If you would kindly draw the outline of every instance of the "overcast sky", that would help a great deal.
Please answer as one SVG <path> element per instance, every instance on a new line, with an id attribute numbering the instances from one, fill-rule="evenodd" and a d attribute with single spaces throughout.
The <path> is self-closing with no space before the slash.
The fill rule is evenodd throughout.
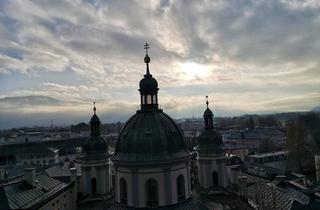
<path id="1" fill-rule="evenodd" d="M 79 120 L 88 120 L 92 112 L 92 102 L 96 100 L 98 112 L 104 122 L 124 120 L 134 113 L 139 105 L 138 83 L 145 72 L 143 44 L 147 41 L 150 45 L 151 72 L 159 84 L 159 102 L 162 108 L 174 118 L 182 117 L 201 116 L 205 107 L 205 95 L 209 96 L 214 113 L 219 116 L 228 116 L 249 113 L 265 113 L 309 110 L 320 105 L 320 0 L 262 0 L 154 1 L 120 1 L 40 0 L 36 1 L 2 0 L 0 4 L 0 97 L 37 95 L 53 97 L 65 102 L 62 106 L 48 103 L 33 104 L 27 103 L 9 104 L 4 100 L 0 105 L 2 118 L 36 119 L 42 117 L 44 121 L 55 120 L 59 123 L 70 123 Z M 1 120 L 0 127 L 4 127 L 5 120 Z"/>

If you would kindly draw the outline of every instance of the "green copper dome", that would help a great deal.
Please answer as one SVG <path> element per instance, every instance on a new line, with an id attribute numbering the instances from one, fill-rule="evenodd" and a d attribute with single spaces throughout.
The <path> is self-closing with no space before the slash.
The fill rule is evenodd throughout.
<path id="1" fill-rule="evenodd" d="M 198 138 L 198 143 L 197 150 L 203 152 L 209 152 L 209 153 L 213 152 L 218 153 L 223 152 L 223 142 L 221 134 L 215 129 L 204 129 Z"/>
<path id="2" fill-rule="evenodd" d="M 203 116 L 205 117 L 206 116 L 210 117 L 211 115 L 213 117 L 214 116 L 212 112 L 208 107 L 205 111 Z"/>
<path id="3" fill-rule="evenodd" d="M 175 124 L 174 120 L 160 110 L 152 111 L 142 111 L 140 110 L 127 121 L 120 133 L 115 152 L 113 158 L 114 160 L 135 161 L 149 162 L 150 161 L 163 161 L 187 157 L 191 154 L 186 148 L 183 135 L 179 127 Z"/>
<path id="4" fill-rule="evenodd" d="M 157 93 L 158 89 L 158 84 L 156 79 L 151 76 L 145 75 L 145 77 L 141 80 L 139 84 L 139 89 L 140 87 L 139 91 L 145 94 L 152 94 Z"/>

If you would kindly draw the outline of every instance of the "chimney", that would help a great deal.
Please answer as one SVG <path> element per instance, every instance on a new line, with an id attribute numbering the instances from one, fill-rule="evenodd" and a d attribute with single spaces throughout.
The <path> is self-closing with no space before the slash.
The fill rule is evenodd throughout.
<path id="1" fill-rule="evenodd" d="M 239 192 L 240 196 L 242 196 L 246 198 L 247 196 L 247 178 L 248 180 L 247 176 L 239 176 L 238 179 Z"/>
<path id="2" fill-rule="evenodd" d="M 73 186 L 74 191 L 73 196 L 74 196 L 74 200 L 77 201 L 78 190 L 77 177 L 77 168 L 73 167 L 74 168 L 70 168 L 71 176 L 70 175 L 71 183 L 74 183 L 74 188 Z"/>
<path id="3" fill-rule="evenodd" d="M 74 168 L 70 168 L 71 175 L 70 180 L 71 178 L 71 182 L 77 182 L 77 168 L 73 167 Z"/>
<path id="4" fill-rule="evenodd" d="M 35 187 L 36 184 L 35 179 L 35 168 L 27 168 L 23 171 L 25 171 L 24 178 L 24 179 L 27 183 L 33 187 Z"/>

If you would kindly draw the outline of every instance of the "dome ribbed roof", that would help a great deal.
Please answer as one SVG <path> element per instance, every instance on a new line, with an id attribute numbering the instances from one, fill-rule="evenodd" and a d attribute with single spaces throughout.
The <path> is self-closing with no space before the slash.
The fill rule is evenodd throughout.
<path id="1" fill-rule="evenodd" d="M 108 152 L 107 151 L 107 146 L 105 140 L 100 136 L 90 136 L 87 140 L 83 148 L 84 152 L 87 154 L 104 153 Z"/>
<path id="2" fill-rule="evenodd" d="M 185 144 L 183 135 L 180 129 L 170 117 L 161 110 L 155 111 L 139 111 L 127 121 L 120 133 L 116 148 L 115 154 L 113 157 L 114 160 L 135 161 L 149 162 L 150 161 L 162 161 L 185 157 L 190 155 L 190 153 L 187 149 Z"/>
<path id="3" fill-rule="evenodd" d="M 206 117 L 206 116 L 210 117 L 214 116 L 212 111 L 211 111 L 208 107 L 205 111 L 203 116 Z"/>
<path id="4" fill-rule="evenodd" d="M 152 77 L 145 76 L 143 79 L 142 78 L 139 84 L 139 88 L 141 88 L 138 90 L 144 93 L 154 94 L 155 93 L 158 91 L 158 84 L 156 79 Z"/>
<path id="5" fill-rule="evenodd" d="M 215 153 L 223 152 L 223 142 L 221 134 L 218 131 L 214 129 L 204 129 L 201 133 L 198 138 L 198 143 L 197 150 L 201 150 L 203 152 L 207 152 L 205 151 L 212 152 L 217 152 Z"/>

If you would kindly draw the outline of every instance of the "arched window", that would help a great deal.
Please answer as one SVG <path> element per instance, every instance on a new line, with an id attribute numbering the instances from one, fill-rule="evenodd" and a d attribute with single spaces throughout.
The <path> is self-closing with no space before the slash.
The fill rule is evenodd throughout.
<path id="1" fill-rule="evenodd" d="M 96 194 L 97 192 L 97 185 L 96 178 L 92 178 L 91 181 L 91 188 L 92 194 Z"/>
<path id="2" fill-rule="evenodd" d="M 152 97 L 153 101 L 153 104 L 157 104 L 157 95 L 155 93 Z"/>
<path id="3" fill-rule="evenodd" d="M 120 202 L 121 204 L 125 204 L 126 206 L 127 202 L 127 186 L 126 182 L 124 178 L 121 178 L 120 181 Z"/>
<path id="4" fill-rule="evenodd" d="M 147 201 L 146 206 L 150 208 L 158 207 L 159 206 L 158 197 L 158 185 L 157 181 L 153 179 L 149 179 L 146 183 L 146 203 Z"/>
<path id="5" fill-rule="evenodd" d="M 152 99 L 151 95 L 147 95 L 147 104 L 152 104 Z"/>
<path id="6" fill-rule="evenodd" d="M 185 192 L 185 179 L 183 175 L 179 175 L 177 179 L 177 192 L 178 202 L 186 199 Z"/>
<path id="7" fill-rule="evenodd" d="M 213 186 L 218 186 L 219 184 L 218 177 L 218 173 L 215 171 L 213 171 L 212 174 Z"/>

